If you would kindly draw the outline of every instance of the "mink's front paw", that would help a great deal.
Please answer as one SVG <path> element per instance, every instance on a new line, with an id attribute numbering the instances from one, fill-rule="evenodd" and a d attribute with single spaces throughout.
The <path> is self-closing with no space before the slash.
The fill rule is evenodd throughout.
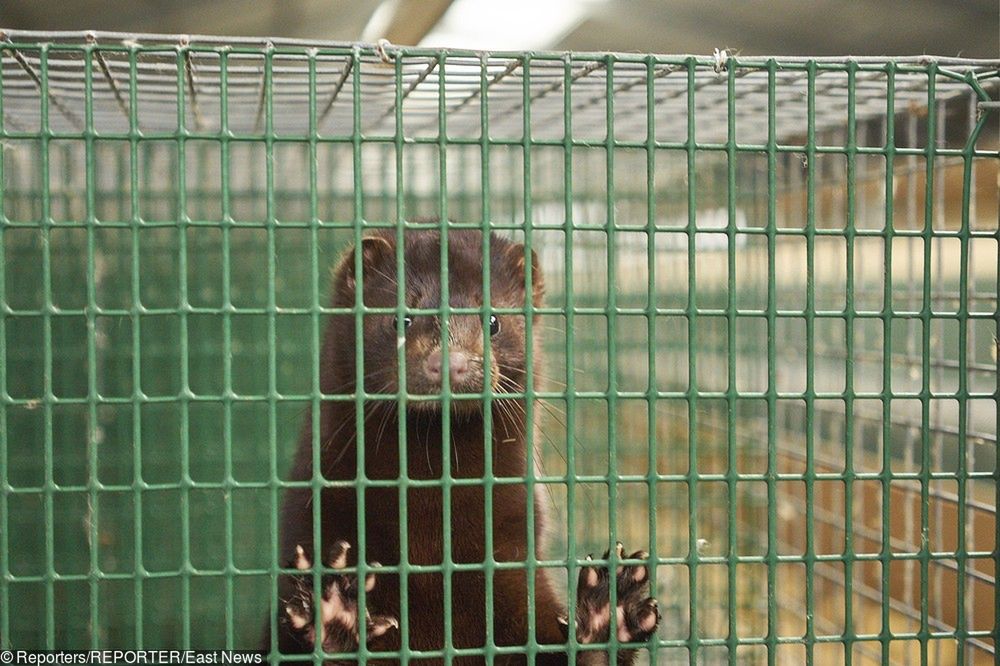
<path id="1" fill-rule="evenodd" d="M 646 565 L 619 565 L 615 576 L 617 601 L 615 625 L 618 642 L 624 643 L 645 642 L 655 631 L 660 620 L 656 600 L 647 596 L 649 575 Z M 576 613 L 576 639 L 579 644 L 595 644 L 608 642 L 610 638 L 611 615 L 610 608 L 610 578 L 608 569 L 604 567 L 585 566 L 580 572 Z M 578 664 L 596 665 L 609 663 L 607 654 L 602 651 L 580 651 L 578 655 Z M 618 664 L 631 664 L 636 650 L 625 649 L 618 652 Z M 641 560 L 648 558 L 648 553 L 637 551 L 626 559 Z M 616 547 L 618 559 L 625 559 L 622 543 L 618 543 Z M 559 618 L 564 634 L 568 637 L 568 621 L 564 618 Z M 609 550 L 603 557 L 608 560 L 610 554 Z"/>
<path id="2" fill-rule="evenodd" d="M 322 580 L 322 597 L 319 604 L 315 603 L 313 592 L 313 577 L 304 575 L 296 577 L 294 583 L 294 592 L 284 602 L 283 625 L 300 645 L 311 650 L 316 644 L 316 613 L 321 617 L 319 642 L 325 652 L 355 652 L 359 645 L 358 581 L 356 576 L 347 574 L 325 574 Z M 399 625 L 395 617 L 384 615 L 373 615 L 366 610 L 365 620 L 368 644 Z M 340 569 L 345 567 L 350 546 L 346 541 L 339 541 L 332 548 L 328 562 L 329 568 Z M 308 570 L 312 565 L 303 548 L 297 545 L 294 566 L 300 570 Z M 364 582 L 366 591 L 370 592 L 375 586 L 375 573 L 368 573 Z"/>

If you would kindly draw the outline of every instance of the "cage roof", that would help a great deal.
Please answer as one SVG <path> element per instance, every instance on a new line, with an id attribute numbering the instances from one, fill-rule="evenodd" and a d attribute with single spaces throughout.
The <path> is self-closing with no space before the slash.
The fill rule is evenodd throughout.
<path id="1" fill-rule="evenodd" d="M 6 137 L 43 132 L 80 134 L 90 128 L 99 135 L 168 138 L 183 136 L 340 140 L 368 139 L 482 142 L 484 131 L 490 142 L 644 145 L 649 142 L 719 144 L 735 139 L 739 144 L 760 145 L 770 141 L 804 143 L 809 133 L 840 132 L 845 139 L 852 109 L 856 123 L 924 109 L 930 104 L 964 96 L 979 104 L 995 104 L 1000 76 L 1000 61 L 919 56 L 911 58 L 746 58 L 720 51 L 710 56 L 615 53 L 487 52 L 296 40 L 84 32 L 54 33 L 4 31 L 1 40 L 3 127 Z"/>

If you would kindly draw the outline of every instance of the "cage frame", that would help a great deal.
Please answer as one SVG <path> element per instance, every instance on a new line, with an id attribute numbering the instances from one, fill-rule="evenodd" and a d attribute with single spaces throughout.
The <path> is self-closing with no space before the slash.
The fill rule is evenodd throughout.
<path id="1" fill-rule="evenodd" d="M 697 340 L 699 317 L 714 316 L 727 320 L 727 353 L 737 355 L 736 318 L 755 316 L 766 320 L 769 332 L 777 330 L 777 319 L 797 316 L 805 320 L 808 365 L 815 361 L 814 339 L 817 321 L 842 318 L 849 329 L 858 318 L 881 323 L 886 357 L 891 357 L 894 319 L 917 319 L 928 332 L 932 320 L 950 317 L 933 310 L 930 295 L 931 243 L 934 238 L 957 238 L 966 261 L 971 239 L 1000 239 L 997 230 L 970 228 L 972 160 L 998 158 L 996 150 L 977 149 L 977 139 L 995 113 L 995 100 L 976 77 L 983 72 L 1000 76 L 1000 61 L 930 58 L 761 58 L 729 55 L 724 64 L 717 56 L 655 56 L 646 54 L 482 52 L 458 49 L 428 49 L 364 44 L 315 43 L 295 40 L 147 36 L 149 47 L 134 41 L 138 36 L 118 33 L 33 33 L 7 30 L 0 41 L 0 59 L 13 60 L 39 86 L 39 131 L 1 129 L 0 140 L 37 140 L 46 155 L 53 141 L 84 141 L 87 160 L 85 218 L 82 223 L 87 232 L 87 304 L 77 311 L 58 308 L 52 301 L 51 257 L 43 243 L 42 292 L 48 296 L 40 312 L 12 309 L 5 300 L 0 335 L 5 339 L 7 318 L 40 314 L 43 321 L 43 366 L 53 368 L 52 317 L 64 314 L 82 315 L 88 324 L 87 398 L 63 398 L 52 392 L 51 375 L 39 402 L 7 394 L 7 344 L 0 345 L 0 383 L 4 386 L 1 428 L 7 437 L 6 410 L 11 407 L 40 407 L 45 415 L 44 464 L 49 476 L 42 487 L 22 487 L 9 484 L 5 470 L 0 515 L 6 524 L 0 525 L 3 589 L 0 591 L 0 635 L 8 636 L 11 608 L 9 585 L 15 579 L 34 580 L 11 574 L 7 523 L 9 496 L 40 491 L 46 499 L 46 571 L 39 581 L 46 584 L 46 645 L 55 646 L 54 582 L 77 577 L 91 587 L 89 615 L 95 622 L 99 617 L 98 582 L 105 577 L 135 581 L 137 607 L 141 616 L 140 578 L 157 576 L 142 569 L 141 549 L 137 549 L 134 574 L 110 574 L 102 572 L 96 549 L 90 553 L 90 570 L 86 575 L 58 573 L 54 560 L 52 495 L 65 490 L 50 477 L 55 453 L 52 446 L 52 407 L 58 404 L 83 404 L 96 424 L 98 406 L 102 403 L 132 406 L 137 415 L 143 402 L 162 400 L 179 404 L 186 424 L 188 405 L 201 399 L 190 387 L 186 363 L 182 363 L 181 385 L 185 388 L 174 398 L 155 398 L 141 394 L 140 364 L 132 366 L 135 394 L 125 398 L 106 398 L 98 391 L 96 318 L 109 315 L 129 317 L 138 332 L 140 317 L 149 314 L 178 314 L 181 332 L 181 357 L 188 359 L 188 317 L 200 314 L 220 316 L 227 331 L 231 315 L 240 313 L 227 297 L 223 308 L 199 308 L 190 304 L 184 278 L 188 274 L 183 232 L 201 227 L 219 228 L 226 235 L 238 225 L 228 211 L 230 203 L 223 197 L 222 222 L 189 218 L 184 185 L 177 192 L 178 220 L 149 223 L 139 216 L 138 145 L 140 141 L 176 142 L 178 182 L 186 183 L 185 143 L 198 140 L 218 141 L 223 155 L 229 151 L 228 145 L 242 142 L 263 142 L 270 159 L 266 168 L 267 198 L 264 228 L 268 237 L 270 290 L 267 305 L 254 311 L 268 317 L 267 344 L 275 350 L 277 335 L 275 317 L 282 312 L 310 315 L 313 349 L 319 349 L 321 318 L 331 314 L 355 315 L 357 337 L 362 338 L 361 319 L 366 314 L 403 314 L 401 300 L 395 309 L 368 309 L 360 300 L 347 312 L 322 306 L 317 300 L 299 312 L 278 305 L 273 288 L 276 225 L 293 224 L 311 232 L 314 244 L 320 228 L 339 228 L 351 232 L 357 245 L 366 228 L 393 227 L 402 235 L 405 228 L 438 227 L 437 223 L 375 223 L 362 218 L 361 143 L 385 143 L 395 146 L 397 219 L 404 219 L 403 146 L 426 145 L 439 152 L 438 205 L 443 219 L 448 219 L 447 147 L 458 144 L 476 146 L 482 151 L 482 206 L 485 219 L 490 209 L 489 153 L 496 145 L 524 149 L 524 224 L 448 222 L 444 229 L 480 228 L 523 230 L 530 253 L 532 231 L 545 225 L 532 225 L 531 192 L 531 146 L 545 146 L 564 150 L 564 205 L 567 230 L 578 228 L 573 221 L 573 151 L 601 147 L 607 153 L 606 215 L 608 220 L 607 301 L 604 307 L 564 306 L 503 310 L 507 314 L 566 315 L 568 329 L 577 315 L 605 315 L 608 323 L 608 354 L 615 355 L 616 316 L 646 314 L 650 341 L 656 338 L 656 316 L 683 315 L 688 323 L 688 340 Z M 699 514 L 696 493 L 689 492 L 689 554 L 683 557 L 650 556 L 657 565 L 684 565 L 689 573 L 691 634 L 686 639 L 661 639 L 649 648 L 654 660 L 658 649 L 687 648 L 692 664 L 699 658 L 699 649 L 726 646 L 732 659 L 740 646 L 764 646 L 773 661 L 779 645 L 787 641 L 769 621 L 766 636 L 747 638 L 739 636 L 735 594 L 730 594 L 726 611 L 730 634 L 723 639 L 698 636 L 698 606 L 695 600 L 700 564 L 727 564 L 727 583 L 731 591 L 737 587 L 737 564 L 768 564 L 768 618 L 777 618 L 775 572 L 780 562 L 803 562 L 810 577 L 815 563 L 835 560 L 843 563 L 848 578 L 853 563 L 868 560 L 880 562 L 883 595 L 882 630 L 876 634 L 858 633 L 851 628 L 851 595 L 845 596 L 847 620 L 841 640 L 848 651 L 852 643 L 874 638 L 887 656 L 892 640 L 917 640 L 921 645 L 921 661 L 928 662 L 928 641 L 944 637 L 958 637 L 958 661 L 964 661 L 967 641 L 989 636 L 989 632 L 961 628 L 955 634 L 934 631 L 930 626 L 926 584 L 921 587 L 919 632 L 892 632 L 890 625 L 890 562 L 907 559 L 920 563 L 922 583 L 927 583 L 927 569 L 933 556 L 928 545 L 915 557 L 892 552 L 890 515 L 883 513 L 881 526 L 886 551 L 874 558 L 851 552 L 850 536 L 846 536 L 845 554 L 839 557 L 815 554 L 811 536 L 806 534 L 809 546 L 801 558 L 789 560 L 772 547 L 777 542 L 777 502 L 768 501 L 768 552 L 762 556 L 740 555 L 737 551 L 737 482 L 764 481 L 771 499 L 778 480 L 803 477 L 807 496 L 813 493 L 813 483 L 824 480 L 844 480 L 849 506 L 852 481 L 877 480 L 882 484 L 882 507 L 891 503 L 891 481 L 915 481 L 921 484 L 921 528 L 927 530 L 929 521 L 930 483 L 938 479 L 957 480 L 959 504 L 966 505 L 966 480 L 998 481 L 995 470 L 992 474 L 967 469 L 965 456 L 960 456 L 958 475 L 932 471 L 930 465 L 931 440 L 927 432 L 920 439 L 922 468 L 919 472 L 855 472 L 851 465 L 852 445 L 845 448 L 847 468 L 840 474 L 817 471 L 813 438 L 808 434 L 805 475 L 785 475 L 772 465 L 778 456 L 772 431 L 779 399 L 806 398 L 807 420 L 816 399 L 843 399 L 848 411 L 854 400 L 881 400 L 883 441 L 890 441 L 892 399 L 913 395 L 892 393 L 893 379 L 889 362 L 883 363 L 883 391 L 816 392 L 808 368 L 806 390 L 784 393 L 775 389 L 775 364 L 769 364 L 769 388 L 762 392 L 736 390 L 736 364 L 729 365 L 726 391 L 699 391 L 697 355 L 691 352 L 687 369 L 691 385 L 684 391 L 657 390 L 655 349 L 648 345 L 650 379 L 645 392 L 618 391 L 616 373 L 610 372 L 608 389 L 602 393 L 575 390 L 574 380 L 569 372 L 565 391 L 540 391 L 531 386 L 520 396 L 533 406 L 536 399 L 566 397 L 568 422 L 572 423 L 576 399 L 607 398 L 610 411 L 618 400 L 647 400 L 650 404 L 666 397 L 687 400 L 689 423 L 698 421 L 698 400 L 723 400 L 734 413 L 737 399 L 764 399 L 768 407 L 768 470 L 760 475 L 737 472 L 736 433 L 731 425 L 728 440 L 728 471 L 722 475 L 698 472 L 697 436 L 692 429 L 687 442 L 690 469 L 684 474 L 655 474 L 652 470 L 641 480 L 617 473 L 617 442 L 620 440 L 615 419 L 608 419 L 607 440 L 611 467 L 604 478 L 573 474 L 529 476 L 524 481 L 531 491 L 536 485 L 565 484 L 571 506 L 576 482 L 607 481 L 609 507 L 616 506 L 618 481 L 646 481 L 652 507 L 659 482 L 685 483 L 693 489 L 699 482 L 718 481 L 727 485 L 729 552 L 727 555 L 701 555 L 695 517 Z M 650 212 L 646 233 L 653 235 L 658 229 L 651 185 L 655 174 L 655 154 L 659 150 L 676 151 L 687 159 L 687 266 L 695 266 L 697 249 L 693 240 L 698 231 L 697 156 L 716 152 L 727 157 L 728 302 L 724 308 L 698 308 L 696 274 L 688 273 L 688 304 L 682 308 L 656 308 L 651 299 L 644 309 L 617 306 L 614 278 L 617 259 L 613 239 L 619 230 L 614 209 L 616 151 L 620 149 L 645 150 L 648 162 L 647 206 Z M 739 308 L 735 280 L 737 235 L 761 235 L 772 253 L 782 236 L 803 236 L 810 262 L 815 256 L 815 244 L 822 237 L 846 238 L 849 267 L 856 238 L 883 238 L 885 266 L 892 266 L 893 240 L 899 238 L 922 239 L 924 302 L 918 312 L 895 312 L 891 306 L 894 283 L 890 271 L 883 283 L 883 308 L 878 311 L 854 308 L 851 283 L 854 271 L 847 270 L 847 297 L 844 310 L 817 309 L 815 290 L 808 290 L 803 309 L 779 309 L 774 290 L 770 290 L 766 307 L 758 309 Z M 847 165 L 847 222 L 843 230 L 816 228 L 816 169 L 807 169 L 807 226 L 801 231 L 777 226 L 775 205 L 770 206 L 766 228 L 742 228 L 737 224 L 736 161 L 740 153 L 766 156 L 770 174 L 776 173 L 779 155 L 805 153 L 806 162 L 812 165 L 823 154 L 844 155 Z M 962 214 L 959 230 L 934 229 L 934 194 L 925 187 L 923 229 L 895 229 L 893 197 L 885 198 L 883 229 L 855 229 L 855 158 L 866 155 L 883 156 L 887 161 L 910 156 L 926 160 L 926 183 L 935 179 L 935 157 L 963 160 Z M 134 306 L 126 309 L 108 308 L 98 303 L 94 274 L 94 232 L 99 227 L 131 228 L 138 244 L 138 229 L 148 225 L 180 229 L 181 248 L 179 256 L 181 307 L 160 311 L 143 307 L 139 291 L 141 266 L 138 252 L 134 252 L 131 275 Z M 316 172 L 311 173 L 309 210 L 312 218 L 300 225 L 277 220 L 273 160 L 275 145 L 287 142 L 305 143 L 314 161 L 318 146 L 324 143 L 342 143 L 352 148 L 356 217 L 347 222 L 324 221 L 318 215 Z M 938 77 L 962 83 L 978 97 L 980 114 L 963 148 L 938 147 L 933 141 L 924 147 L 896 147 L 895 136 L 895 76 L 927 76 L 927 126 L 935 126 Z M 536 100 L 531 80 L 531 65 L 551 62 L 558 75 L 551 84 L 570 92 L 578 78 L 591 67 L 604 69 L 605 137 L 604 142 L 573 137 L 571 121 L 562 138 L 534 138 L 531 109 Z M 177 130 L 171 132 L 145 132 L 139 129 L 138 56 L 145 52 L 168 53 L 176 60 Z M 100 221 L 96 214 L 95 141 L 125 141 L 129 145 L 132 218 L 121 222 Z M 274 59 L 286 56 L 304 58 L 307 64 L 308 129 L 301 135 L 283 136 L 275 130 Z M 260 110 L 257 113 L 260 132 L 236 133 L 229 129 L 228 59 L 242 55 L 264 55 Z M 470 89 L 480 100 L 480 137 L 449 137 L 446 129 L 454 109 L 447 105 L 447 71 L 450 57 L 481 63 L 477 82 Z M 828 71 L 847 75 L 848 86 L 847 138 L 844 146 L 819 144 L 815 122 L 817 78 Z M 380 123 L 391 118 L 393 133 L 369 135 L 362 131 L 362 67 L 353 65 L 366 58 L 391 61 L 393 99 Z M 488 93 L 516 61 L 525 73 L 520 104 L 523 105 L 522 140 L 491 138 Z M 407 137 L 404 130 L 404 106 L 411 93 L 432 73 L 422 69 L 404 85 L 404 61 L 408 58 L 429 60 L 437 73 L 437 109 L 427 112 L 436 117 L 437 137 Z M 857 77 L 870 72 L 886 75 L 886 142 L 883 147 L 858 145 L 856 96 Z M 767 141 L 746 143 L 737 140 L 737 81 L 741 71 L 763 72 L 767 76 Z M 615 64 L 633 64 L 642 75 L 626 81 L 646 90 L 647 138 L 620 139 L 615 136 Z M 804 143 L 783 143 L 777 138 L 778 72 L 794 72 L 805 78 L 810 113 Z M 686 137 L 682 141 L 661 141 L 655 138 L 655 81 L 661 76 L 684 74 L 687 106 Z M 698 74 L 712 70 L 726 88 L 726 140 L 699 141 L 695 127 Z M 220 89 L 219 130 L 190 129 L 187 113 L 198 106 L 198 55 L 218 56 Z M 83 54 L 84 91 L 86 102 L 82 119 L 51 90 L 50 61 L 63 53 Z M 229 419 L 223 436 L 226 460 L 230 463 L 225 485 L 237 487 L 240 483 L 232 475 L 231 405 L 243 399 L 266 399 L 273 410 L 277 401 L 290 398 L 279 391 L 274 356 L 268 357 L 268 387 L 264 395 L 239 396 L 232 389 L 232 361 L 224 364 L 224 394 L 220 397 Z M 970 390 L 962 373 L 957 391 L 935 391 L 930 388 L 930 334 L 922 336 L 923 386 L 917 395 L 926 423 L 932 398 L 956 398 L 961 411 L 968 399 L 998 400 L 995 388 L 991 395 Z M 99 131 L 95 129 L 94 87 L 104 77 L 113 100 L 124 111 L 127 108 L 128 131 Z M 325 136 L 319 130 L 321 109 L 330 109 L 345 86 L 350 86 L 353 130 L 345 136 Z M 367 394 L 363 390 L 350 398 L 319 394 L 319 367 L 312 367 L 310 394 L 293 397 L 307 399 L 313 404 L 313 425 L 317 425 L 319 400 L 354 399 L 359 420 L 366 398 L 399 398 L 401 406 L 414 397 L 402 393 L 390 395 Z M 324 56 L 343 57 L 349 64 L 325 107 L 317 90 L 317 61 Z M 1000 324 L 1000 314 L 970 311 L 968 276 L 960 271 L 961 290 L 965 300 L 951 318 L 966 332 L 970 321 L 981 319 Z M 48 160 L 42 160 L 41 222 L 22 225 L 46 235 L 57 226 L 50 212 Z M 104 54 L 123 54 L 129 61 L 128 100 L 110 72 Z M 97 504 L 97 495 L 112 489 L 99 481 L 96 447 L 88 448 L 88 483 L 82 489 Z M 192 567 L 189 541 L 181 545 L 186 568 L 163 575 L 180 575 L 183 599 L 189 604 L 180 610 L 189 620 Z M 529 582 L 535 567 L 582 566 L 584 563 L 571 541 L 566 559 L 530 560 L 526 565 Z M 450 315 L 488 315 L 489 298 L 481 309 L 453 308 L 447 305 L 447 276 L 443 269 L 441 278 L 445 293 L 443 308 L 418 313 L 440 315 L 446 321 Z M 232 563 L 232 512 L 227 515 L 228 569 L 232 573 L 262 573 L 274 577 L 283 570 L 277 567 L 277 543 L 273 543 L 272 566 L 264 571 L 241 572 Z M 568 294 L 574 294 L 573 233 L 566 233 L 566 262 L 562 273 Z M 121 492 L 131 492 L 140 507 L 144 492 L 155 488 L 141 479 L 140 451 L 136 451 L 136 481 Z M 835 638 L 818 631 L 810 618 L 801 642 L 811 657 L 811 646 Z M 278 478 L 278 461 L 272 446 L 272 476 L 265 486 L 277 497 L 278 490 L 295 486 Z M 1000 567 L 1000 535 L 990 552 L 971 552 L 972 558 L 992 557 L 994 567 Z M 228 599 L 226 645 L 234 645 L 234 628 L 231 590 Z M 79 123 L 77 131 L 51 130 L 53 116 Z M 970 553 L 958 548 L 954 556 L 964 581 Z M 359 485 L 359 524 L 364 524 L 364 489 L 379 483 L 369 480 Z M 655 248 L 649 243 L 645 256 L 650 278 L 657 272 Z M 315 251 L 308 266 L 315 285 L 323 274 Z M 563 95 L 563 119 L 579 112 L 569 94 Z M 450 561 L 447 548 L 441 569 L 447 581 L 450 573 L 464 567 Z M 34 77 L 32 64 L 22 56 L 25 51 L 38 51 L 40 65 Z M 222 190 L 227 191 L 231 167 L 224 158 L 221 173 Z M 768 202 L 777 201 L 777 182 L 770 177 L 767 184 Z M 894 192 L 894 169 L 885 169 L 884 188 Z M 182 512 L 182 536 L 190 541 L 190 516 Z M 892 470 L 891 448 L 883 446 L 883 470 Z M 768 359 L 778 358 L 774 335 L 768 336 Z M 486 66 L 494 60 L 509 61 L 500 72 L 492 73 Z M 199 483 L 188 478 L 181 482 L 182 494 L 198 488 Z M 651 510 L 648 525 L 651 543 L 657 532 L 655 513 Z M 767 283 L 773 285 L 777 279 L 774 262 L 769 263 Z M 132 337 L 134 358 L 141 358 L 140 336 Z M 649 470 L 656 469 L 656 450 L 648 446 Z M 23 226 L 3 215 L 3 231 Z M 0 79 L 0 117 L 6 118 L 3 85 Z M 190 621 L 184 624 L 181 641 L 190 645 Z M 314 479 L 311 485 L 314 493 L 332 482 Z M 575 460 L 572 446 L 567 451 L 567 469 L 574 469 Z M 609 511 L 612 540 L 617 536 L 614 510 Z M 492 478 L 483 482 L 487 491 L 496 483 L 518 482 Z M 142 520 L 136 520 L 135 539 L 142 544 Z M 0 466 L 7 470 L 7 446 L 1 447 Z M 1000 605 L 995 604 L 993 635 L 997 634 Z M 648 409 L 651 432 L 655 431 L 656 410 Z M 966 366 L 965 344 L 959 348 L 959 366 Z M 6 273 L 0 269 L 0 292 L 6 293 Z M 807 586 L 807 606 L 815 606 L 811 584 Z M 97 519 L 92 522 L 90 539 L 98 541 Z M 848 387 L 852 381 L 852 364 L 844 364 Z M 141 439 L 140 418 L 133 419 L 137 442 Z M 576 582 L 570 576 L 567 592 L 574 599 Z M 504 650 L 490 645 L 485 654 L 504 655 Z M 229 293 L 229 271 L 224 271 L 223 293 Z M 277 533 L 277 513 L 271 512 L 271 532 Z M 959 439 L 964 440 L 965 419 L 959 418 Z M 807 503 L 807 525 L 813 524 L 811 501 Z M 496 397 L 490 390 L 480 396 L 488 404 Z M 965 604 L 958 604 L 959 625 L 962 626 Z M 451 611 L 446 607 L 445 628 L 451 628 Z M 567 528 L 572 533 L 577 528 L 571 512 Z M 485 565 L 488 573 L 504 565 L 494 562 Z M 964 513 L 959 514 L 959 534 L 964 534 Z M 136 640 L 142 642 L 141 622 L 136 626 Z M 445 432 L 448 432 L 449 410 L 444 409 Z M 364 551 L 363 530 L 359 532 L 359 550 Z M 314 576 L 314 591 L 319 592 L 320 576 Z M 363 563 L 356 568 L 362 576 L 369 568 Z M 568 355 L 572 358 L 572 336 L 568 336 Z M 463 651 L 446 652 L 435 656 L 462 655 Z M 852 353 L 853 339 L 848 335 L 848 357 Z M 398 352 L 398 362 L 405 367 L 405 354 Z M 359 456 L 359 473 L 363 477 L 363 455 Z M 488 286 L 489 270 L 484 270 L 484 287 Z M 363 363 L 357 363 L 359 378 L 363 377 Z M 402 249 L 397 250 L 397 262 L 402 265 Z M 444 487 L 461 484 L 450 478 Z M 190 441 L 182 435 L 183 452 Z M 418 656 L 404 649 L 401 656 Z M 0 189 L 0 211 L 5 193 Z M 96 633 L 91 638 L 95 647 L 98 639 Z M 447 243 L 441 244 L 446 258 Z"/>

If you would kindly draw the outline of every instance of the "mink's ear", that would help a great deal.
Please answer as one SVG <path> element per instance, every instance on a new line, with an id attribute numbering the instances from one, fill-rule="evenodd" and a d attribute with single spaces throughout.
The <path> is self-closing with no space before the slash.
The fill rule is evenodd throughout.
<path id="1" fill-rule="evenodd" d="M 531 285 L 533 306 L 541 307 L 545 291 L 543 275 L 539 263 L 537 255 L 533 249 L 530 253 L 531 261 Z M 528 280 L 526 262 L 526 249 L 524 245 L 519 243 L 509 245 L 506 254 L 515 268 L 515 274 L 523 285 Z"/>
<path id="2" fill-rule="evenodd" d="M 361 239 L 362 256 L 361 261 L 364 269 L 368 269 L 385 262 L 392 260 L 394 251 L 392 244 L 385 238 L 380 236 L 369 236 Z M 353 292 L 356 282 L 356 268 L 354 247 L 345 252 L 345 253 L 337 272 L 344 276 L 345 285 Z M 364 273 L 367 277 L 369 271 Z"/>

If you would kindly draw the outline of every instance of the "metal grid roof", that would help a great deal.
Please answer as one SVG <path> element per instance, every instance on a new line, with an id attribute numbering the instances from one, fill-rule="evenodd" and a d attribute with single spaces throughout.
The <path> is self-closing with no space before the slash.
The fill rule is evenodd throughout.
<path id="1" fill-rule="evenodd" d="M 890 92 L 896 113 L 926 107 L 929 101 L 967 95 L 995 99 L 1000 75 L 1000 61 L 941 58 L 737 58 L 724 53 L 711 56 L 563 53 L 496 53 L 321 42 L 109 33 L 47 33 L 7 31 L 0 42 L 3 94 L 3 130 L 10 136 L 43 130 L 42 91 L 47 90 L 48 129 L 55 134 L 84 132 L 89 114 L 95 132 L 106 135 L 128 134 L 131 126 L 147 137 L 215 135 L 225 131 L 238 137 L 269 136 L 280 138 L 353 138 L 356 114 L 364 138 L 394 138 L 399 124 L 405 139 L 437 140 L 443 124 L 448 141 L 480 141 L 485 124 L 491 141 L 523 142 L 526 128 L 532 141 L 607 142 L 637 142 L 647 142 L 650 121 L 656 142 L 685 142 L 689 136 L 689 115 L 697 143 L 725 143 L 732 117 L 737 143 L 762 144 L 768 141 L 768 113 L 772 103 L 777 142 L 803 142 L 811 103 L 817 132 L 846 127 L 852 78 L 856 120 L 886 117 Z"/>

